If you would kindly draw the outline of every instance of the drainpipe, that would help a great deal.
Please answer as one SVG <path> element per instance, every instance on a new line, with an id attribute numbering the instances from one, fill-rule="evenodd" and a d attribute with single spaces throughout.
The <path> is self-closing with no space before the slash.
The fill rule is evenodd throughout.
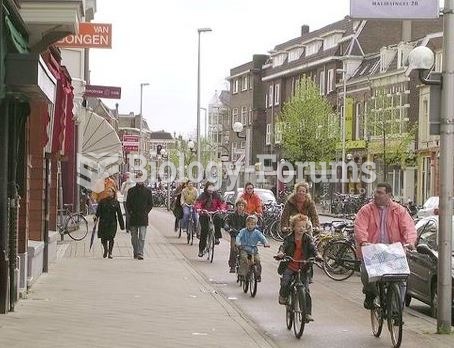
<path id="1" fill-rule="evenodd" d="M 44 188 L 45 192 L 44 201 L 44 233 L 43 237 L 44 241 L 43 260 L 43 272 L 46 273 L 48 272 L 48 267 L 49 261 L 48 263 L 49 245 L 49 224 L 50 196 L 50 192 L 49 188 L 50 184 L 50 178 L 51 172 L 50 168 L 51 164 L 50 153 L 45 153 L 45 184 Z"/>
<path id="2" fill-rule="evenodd" d="M 8 105 L 4 99 L 0 107 L 1 112 L 0 123 L 0 313 L 5 315 L 9 310 L 9 258 L 8 249 L 9 232 L 8 219 L 9 213 L 8 190 L 8 147 L 9 135 L 8 128 L 9 124 L 8 111 Z"/>

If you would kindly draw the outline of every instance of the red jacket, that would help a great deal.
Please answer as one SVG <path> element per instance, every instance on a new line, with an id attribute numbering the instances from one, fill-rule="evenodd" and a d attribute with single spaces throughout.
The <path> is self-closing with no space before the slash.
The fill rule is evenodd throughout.
<path id="1" fill-rule="evenodd" d="M 246 201 L 246 206 L 245 210 L 247 214 L 252 214 L 256 213 L 258 214 L 262 214 L 262 203 L 260 198 L 257 194 L 253 193 L 254 194 L 243 193 L 241 197 L 243 199 Z"/>

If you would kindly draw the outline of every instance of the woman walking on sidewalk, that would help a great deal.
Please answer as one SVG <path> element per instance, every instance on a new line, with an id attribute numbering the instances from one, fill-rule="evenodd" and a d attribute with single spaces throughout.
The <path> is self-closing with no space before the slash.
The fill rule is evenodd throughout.
<path id="1" fill-rule="evenodd" d="M 100 201 L 97 208 L 95 220 L 99 219 L 98 234 L 98 238 L 101 238 L 101 242 L 104 250 L 103 257 L 112 259 L 112 252 L 114 244 L 114 240 L 117 229 L 117 219 L 120 226 L 121 230 L 125 230 L 124 221 L 119 202 L 116 198 L 116 190 L 112 187 L 107 190 L 108 196 Z"/>

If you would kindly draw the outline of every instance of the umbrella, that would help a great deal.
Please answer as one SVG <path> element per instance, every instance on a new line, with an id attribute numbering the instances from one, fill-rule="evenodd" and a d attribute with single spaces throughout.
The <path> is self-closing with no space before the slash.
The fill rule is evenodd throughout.
<path id="1" fill-rule="evenodd" d="M 94 223 L 94 224 L 91 237 L 89 250 L 91 250 L 92 246 L 93 245 L 96 232 L 97 224 L 97 219 Z"/>

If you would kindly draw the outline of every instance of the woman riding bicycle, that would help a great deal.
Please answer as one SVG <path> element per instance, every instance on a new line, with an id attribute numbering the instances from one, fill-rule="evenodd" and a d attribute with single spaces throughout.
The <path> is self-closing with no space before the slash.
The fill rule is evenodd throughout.
<path id="1" fill-rule="evenodd" d="M 305 318 L 307 322 L 313 321 L 311 314 L 311 306 L 312 304 L 309 290 L 308 269 L 310 268 L 298 261 L 306 260 L 313 257 L 322 262 L 323 258 L 317 250 L 309 233 L 312 229 L 312 225 L 307 216 L 299 214 L 294 216 L 290 220 L 290 225 L 293 232 L 285 238 L 283 243 L 280 247 L 275 259 L 283 259 L 285 255 L 291 257 L 296 261 L 281 261 L 278 268 L 278 274 L 282 275 L 279 296 L 279 303 L 285 305 L 287 301 L 290 291 L 290 286 L 293 276 L 303 266 L 301 277 L 306 287 L 306 305 L 307 313 Z"/>
<path id="2" fill-rule="evenodd" d="M 197 191 L 192 182 L 188 181 L 185 188 L 182 190 L 180 202 L 183 209 L 183 229 L 186 233 L 188 230 L 188 225 L 191 207 L 195 202 L 197 198 Z M 192 209 L 192 218 L 194 222 L 195 227 L 197 223 L 197 214 L 195 210 L 196 209 Z"/>
<path id="3" fill-rule="evenodd" d="M 195 209 L 201 213 L 199 218 L 201 229 L 200 239 L 199 246 L 199 251 L 198 256 L 203 258 L 203 251 L 205 250 L 207 238 L 209 227 L 209 220 L 210 218 L 206 212 L 213 212 L 223 210 L 225 210 L 225 204 L 220 196 L 215 190 L 214 184 L 210 182 L 206 182 L 204 190 L 201 194 L 197 199 L 194 205 Z M 219 239 L 222 238 L 221 229 L 223 222 L 222 217 L 218 215 L 214 215 L 213 220 L 215 232 L 215 245 L 220 243 Z"/>

